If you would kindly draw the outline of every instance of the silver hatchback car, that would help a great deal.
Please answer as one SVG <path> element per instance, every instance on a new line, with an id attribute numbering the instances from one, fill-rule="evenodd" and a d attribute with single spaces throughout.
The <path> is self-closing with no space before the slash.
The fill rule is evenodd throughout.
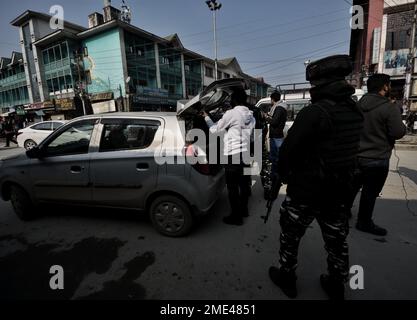
<path id="1" fill-rule="evenodd" d="M 159 157 L 166 159 L 170 157 L 178 158 L 196 150 L 191 142 L 186 141 L 187 131 L 198 127 L 201 123 L 197 116 L 202 107 L 208 110 L 218 107 L 231 94 L 227 87 L 245 84 L 236 78 L 211 85 L 199 96 L 177 113 L 117 113 L 87 116 L 75 119 L 60 128 L 35 148 L 19 155 L 0 160 L 0 190 L 2 198 L 6 201 L 11 201 L 17 215 L 24 220 L 36 218 L 37 206 L 44 203 L 53 203 L 100 207 L 135 209 L 148 212 L 155 229 L 165 235 L 175 237 L 183 236 L 189 233 L 197 216 L 208 212 L 225 188 L 224 171 L 221 166 L 200 162 L 194 165 L 161 163 L 155 160 Z"/>

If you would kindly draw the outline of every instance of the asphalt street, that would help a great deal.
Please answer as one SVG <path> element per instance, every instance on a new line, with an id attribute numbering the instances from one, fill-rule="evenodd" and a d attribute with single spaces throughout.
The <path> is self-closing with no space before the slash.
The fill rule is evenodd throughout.
<path id="1" fill-rule="evenodd" d="M 287 299 L 269 279 L 268 268 L 273 264 L 277 265 L 279 244 L 279 206 L 283 193 L 275 206 L 273 215 L 267 225 L 259 217 L 265 214 L 265 203 L 259 178 L 255 178 L 250 206 L 251 215 L 242 227 L 227 226 L 222 223 L 222 217 L 229 213 L 226 191 L 206 218 L 202 219 L 192 234 L 187 237 L 178 239 L 167 238 L 156 233 L 146 217 L 126 211 L 77 208 L 49 208 L 44 216 L 32 222 L 21 222 L 14 213 L 10 203 L 0 201 L 0 299 L 179 299 L 222 299 L 252 300 L 265 299 Z M 417 299 L 417 217 L 408 211 L 401 179 L 395 171 L 398 159 L 392 158 L 392 170 L 381 198 L 376 202 L 375 221 L 389 230 L 389 235 L 383 238 L 362 233 L 352 228 L 349 237 L 351 265 L 361 265 L 364 270 L 364 290 L 347 290 L 347 299 Z M 319 284 L 319 276 L 326 271 L 326 257 L 318 224 L 314 223 L 308 231 L 301 244 L 298 274 L 299 299 L 327 299 Z M 417 212 L 417 151 L 397 151 L 400 158 L 399 167 L 404 176 L 404 184 L 410 201 L 408 205 L 412 211 Z M 53 292 L 49 287 L 49 268 L 54 265 L 61 265 L 65 273 L 65 289 Z M 21 151 L 17 149 L 0 151 L 1 156 Z M 356 217 L 357 205 L 353 212 Z"/>

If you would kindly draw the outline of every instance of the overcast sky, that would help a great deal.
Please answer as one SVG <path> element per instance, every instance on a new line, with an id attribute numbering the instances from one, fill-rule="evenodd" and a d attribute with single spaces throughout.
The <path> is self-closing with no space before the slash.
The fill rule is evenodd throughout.
<path id="1" fill-rule="evenodd" d="M 236 56 L 245 72 L 254 76 L 262 76 L 271 84 L 305 81 L 304 64 L 305 59 L 315 59 L 337 53 L 348 53 L 350 37 L 350 17 L 348 0 L 293 0 L 289 1 L 273 0 L 219 0 L 224 5 L 218 14 L 219 59 Z M 209 57 L 214 57 L 212 23 L 212 16 L 204 0 L 127 0 L 133 11 L 133 24 L 162 37 L 177 32 L 185 47 Z M 28 9 L 48 13 L 52 5 L 60 4 L 64 7 L 66 20 L 85 26 L 87 26 L 87 14 L 97 11 L 101 12 L 103 0 L 74 0 L 70 1 L 56 0 L 16 0 L 12 1 L 0 0 L 0 56 L 10 57 L 13 50 L 20 50 L 18 43 L 18 29 L 10 25 L 10 21 Z M 113 0 L 112 4 L 117 8 L 121 5 L 122 0 Z"/>

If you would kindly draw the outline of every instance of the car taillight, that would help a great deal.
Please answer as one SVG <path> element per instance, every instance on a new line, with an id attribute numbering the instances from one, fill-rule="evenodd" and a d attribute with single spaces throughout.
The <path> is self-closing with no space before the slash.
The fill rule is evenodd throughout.
<path id="1" fill-rule="evenodd" d="M 203 175 L 211 175 L 211 169 L 209 164 L 207 163 L 202 163 L 198 162 L 195 164 L 191 166 L 198 172 Z M 186 157 L 190 157 L 194 158 L 198 157 L 198 149 L 193 146 L 192 144 L 190 145 L 185 146 L 185 153 Z"/>

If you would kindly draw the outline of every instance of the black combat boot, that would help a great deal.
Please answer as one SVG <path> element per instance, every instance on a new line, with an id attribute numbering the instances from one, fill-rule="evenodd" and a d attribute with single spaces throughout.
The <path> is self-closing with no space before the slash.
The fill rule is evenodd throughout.
<path id="1" fill-rule="evenodd" d="M 287 272 L 282 270 L 275 267 L 270 267 L 269 271 L 269 275 L 274 284 L 281 288 L 281 289 L 289 298 L 294 299 L 296 298 L 298 293 L 297 292 L 296 282 L 297 278 L 295 274 L 295 272 Z"/>
<path id="2" fill-rule="evenodd" d="M 327 294 L 329 296 L 330 300 L 344 300 L 345 298 L 344 293 L 345 295 L 345 287 L 343 282 L 334 279 L 328 275 L 321 275 L 320 280 L 321 285 L 324 290 Z"/>
<path id="3" fill-rule="evenodd" d="M 366 223 L 358 221 L 356 227 L 358 230 L 363 232 L 372 234 L 378 236 L 386 236 L 387 234 L 387 230 L 378 226 L 371 220 L 370 222 Z"/>

